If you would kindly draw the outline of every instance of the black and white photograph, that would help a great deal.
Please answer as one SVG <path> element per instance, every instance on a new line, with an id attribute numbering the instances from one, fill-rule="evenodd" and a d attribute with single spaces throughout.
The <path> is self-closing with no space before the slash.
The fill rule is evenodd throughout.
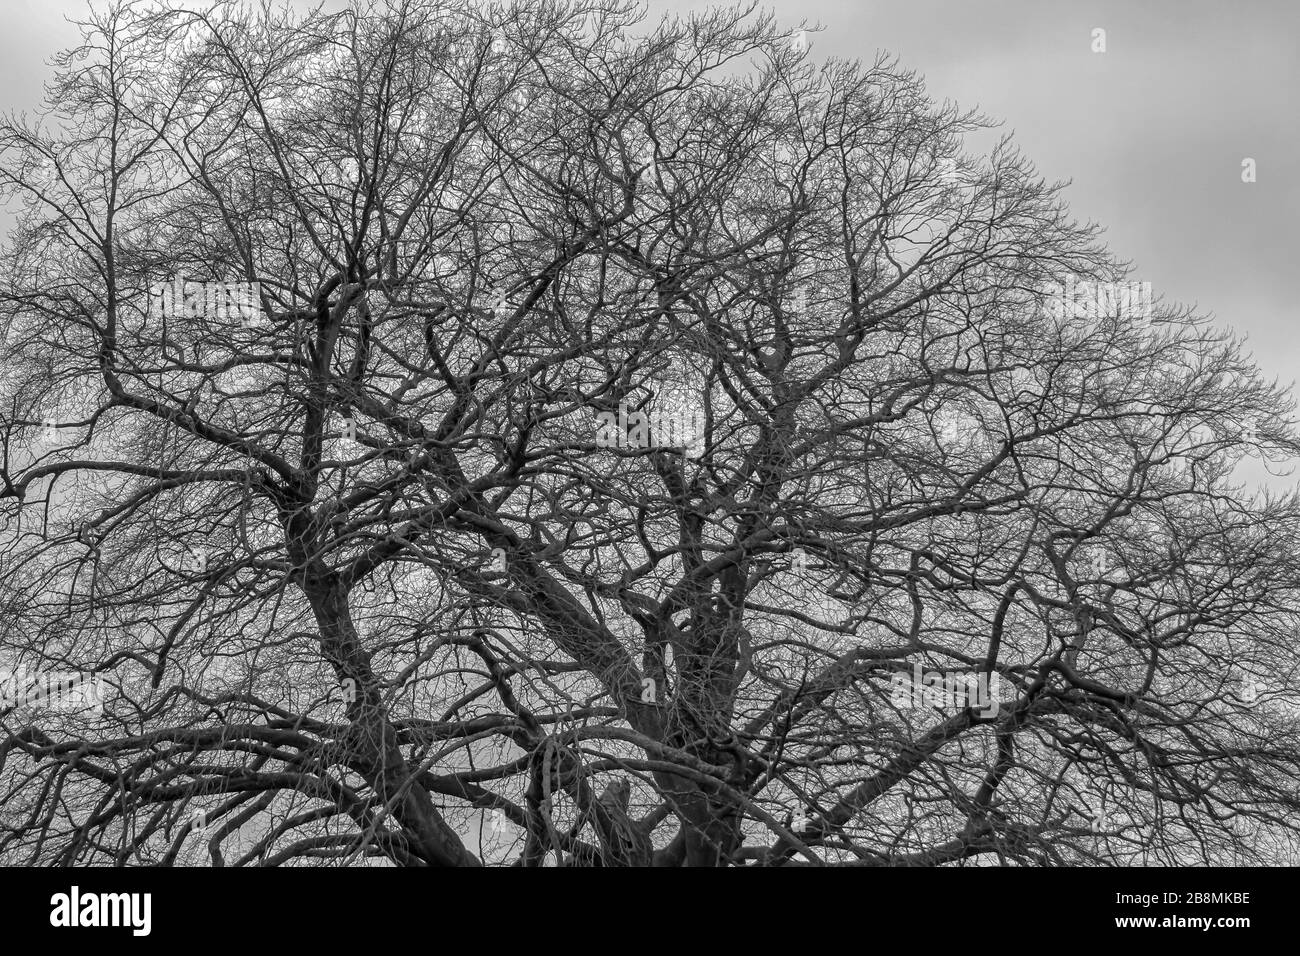
<path id="1" fill-rule="evenodd" d="M 1110 882 L 1070 923 L 1131 937 L 1159 924 L 1233 939 L 1252 926 L 1249 879 L 1300 864 L 1300 469 L 1295 291 L 1300 201 L 1300 6 L 1283 0 L 766 0 L 325 0 L 5 0 L 0 49 L 0 875 L 43 888 L 24 925 L 161 939 L 167 887 L 390 887 L 432 886 L 408 868 L 834 868 L 816 884 L 858 893 L 924 869 L 927 889 L 1040 868 L 1026 886 L 1089 870 Z"/>

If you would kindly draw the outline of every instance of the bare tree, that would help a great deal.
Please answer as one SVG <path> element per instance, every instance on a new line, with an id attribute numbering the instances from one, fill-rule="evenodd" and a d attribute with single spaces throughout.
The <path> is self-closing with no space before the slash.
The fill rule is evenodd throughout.
<path id="1" fill-rule="evenodd" d="M 84 45 L 62 56 L 44 114 L 0 126 L 0 178 L 25 211 L 4 254 L 2 644 L 9 670 L 78 672 L 103 680 L 102 706 L 36 707 L 15 680 L 0 722 L 0 859 L 10 863 L 352 864 L 371 856 L 402 865 L 732 865 L 1295 861 L 1300 748 L 1296 734 L 1297 498 L 1251 494 L 1233 478 L 1243 455 L 1291 455 L 1290 397 L 1262 379 L 1235 342 L 1189 310 L 1150 300 L 1006 138 L 976 157 L 963 144 L 993 123 L 928 99 L 918 78 L 883 57 L 870 64 L 813 61 L 806 36 L 741 7 L 649 24 L 621 0 L 572 0 L 487 10 L 453 0 L 395 0 L 331 15 L 219 2 L 200 14 L 121 2 L 83 23 Z"/>

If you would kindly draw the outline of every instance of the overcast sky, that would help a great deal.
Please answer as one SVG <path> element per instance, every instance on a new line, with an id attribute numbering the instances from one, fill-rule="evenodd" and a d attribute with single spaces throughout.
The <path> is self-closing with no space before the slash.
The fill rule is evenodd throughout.
<path id="1" fill-rule="evenodd" d="M 932 94 L 1000 118 L 1045 177 L 1073 180 L 1065 193 L 1077 218 L 1104 224 L 1112 250 L 1135 264 L 1134 280 L 1151 281 L 1155 294 L 1196 306 L 1245 335 L 1264 370 L 1290 384 L 1300 349 L 1294 300 L 1285 287 L 1297 268 L 1300 245 L 1294 225 L 1300 205 L 1300 131 L 1294 99 L 1300 84 L 1300 2 L 1293 0 L 1092 0 L 1070 3 L 1035 0 L 779 0 L 766 4 L 784 23 L 826 27 L 813 38 L 813 55 L 869 59 L 882 48 L 925 76 Z M 0 34 L 0 106 L 22 110 L 38 104 L 49 54 L 72 43 L 76 32 L 62 18 L 85 11 L 85 3 L 68 0 L 5 0 L 6 23 Z M 651 15 L 704 7 L 688 0 L 652 0 Z M 1247 156 L 1257 161 L 1257 182 L 1243 184 L 1240 165 Z M 1106 30 L 1106 53 L 1092 52 L 1094 28 Z"/>

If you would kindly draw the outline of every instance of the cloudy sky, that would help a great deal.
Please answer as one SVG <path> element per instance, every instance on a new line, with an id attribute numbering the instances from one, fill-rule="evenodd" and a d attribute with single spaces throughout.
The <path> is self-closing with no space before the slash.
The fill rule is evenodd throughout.
<path id="1" fill-rule="evenodd" d="M 1246 336 L 1261 367 L 1284 383 L 1292 383 L 1300 348 L 1294 300 L 1285 287 L 1300 260 L 1295 218 L 1300 206 L 1300 128 L 1293 100 L 1300 83 L 1300 4 L 1292 0 L 878 0 L 777 0 L 765 4 L 784 23 L 825 28 L 813 37 L 813 55 L 869 59 L 882 48 L 925 76 L 935 98 L 949 98 L 1002 120 L 1045 177 L 1073 181 L 1065 193 L 1077 218 L 1104 224 L 1112 250 L 1135 265 L 1134 280 L 1151 282 L 1157 295 L 1191 304 Z M 27 110 L 38 104 L 48 55 L 72 42 L 76 31 L 63 19 L 86 10 L 81 0 L 5 0 L 6 24 L 0 35 L 0 107 Z M 651 17 L 706 6 L 689 0 L 650 0 Z M 1255 159 L 1258 181 L 1242 183 L 1242 160 Z M 1106 53 L 1093 53 L 1093 30 L 1106 30 Z"/>

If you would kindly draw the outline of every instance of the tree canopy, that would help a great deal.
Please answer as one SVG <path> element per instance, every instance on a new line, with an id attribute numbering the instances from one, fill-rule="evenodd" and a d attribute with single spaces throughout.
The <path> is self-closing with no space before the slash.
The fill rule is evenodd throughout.
<path id="1" fill-rule="evenodd" d="M 1300 782 L 1296 672 L 1297 497 L 1249 491 L 1235 476 L 1242 457 L 1295 454 L 1291 396 L 1262 377 L 1238 342 L 1189 307 L 1113 292 L 1136 279 L 1005 136 L 973 155 L 966 143 L 996 127 L 985 116 L 928 98 L 921 79 L 884 54 L 867 63 L 817 59 L 803 34 L 752 8 L 724 7 L 654 23 L 622 0 L 572 0 L 489 7 L 456 0 L 392 0 L 334 13 L 219 2 L 199 13 L 125 1 L 90 15 L 79 47 L 59 57 L 44 111 L 0 122 L 0 185 L 22 213 L 3 252 L 0 513 L 0 665 L 91 674 L 103 682 L 102 707 L 0 707 L 0 860 L 9 863 L 265 865 L 867 865 L 1296 862 Z"/>

